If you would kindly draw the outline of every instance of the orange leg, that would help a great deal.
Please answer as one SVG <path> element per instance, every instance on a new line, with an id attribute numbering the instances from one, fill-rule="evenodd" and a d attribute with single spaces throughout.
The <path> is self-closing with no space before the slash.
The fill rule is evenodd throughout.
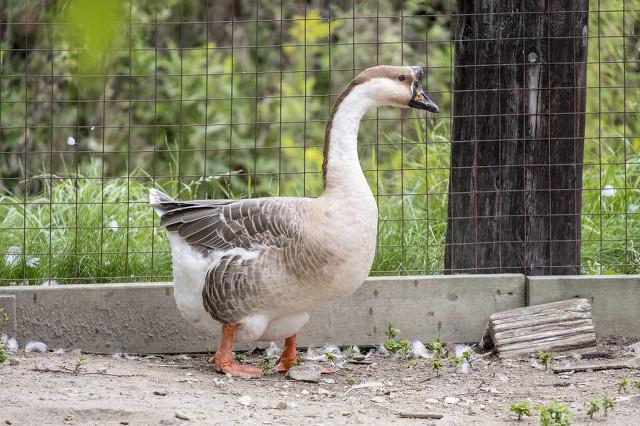
<path id="1" fill-rule="evenodd" d="M 295 334 L 287 338 L 286 338 L 284 347 L 282 353 L 278 362 L 274 369 L 277 373 L 285 373 L 293 366 L 297 363 L 296 344 L 296 336 Z"/>
<path id="2" fill-rule="evenodd" d="M 256 378 L 262 376 L 262 370 L 259 368 L 249 366 L 235 363 L 233 357 L 232 349 L 233 341 L 237 327 L 235 324 L 222 325 L 222 331 L 218 348 L 214 356 L 209 358 L 208 363 L 213 365 L 214 369 L 218 372 L 231 374 L 233 376 L 249 378 Z"/>

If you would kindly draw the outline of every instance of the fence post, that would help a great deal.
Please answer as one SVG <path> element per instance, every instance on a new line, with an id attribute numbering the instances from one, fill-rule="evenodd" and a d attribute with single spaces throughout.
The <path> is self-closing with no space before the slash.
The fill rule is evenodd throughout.
<path id="1" fill-rule="evenodd" d="M 451 161 L 445 258 L 445 270 L 450 273 L 496 273 L 517 272 L 529 275 L 576 274 L 580 272 L 580 240 L 582 168 L 586 91 L 588 0 L 549 1 L 545 0 L 459 0 L 455 39 L 454 97 Z"/>

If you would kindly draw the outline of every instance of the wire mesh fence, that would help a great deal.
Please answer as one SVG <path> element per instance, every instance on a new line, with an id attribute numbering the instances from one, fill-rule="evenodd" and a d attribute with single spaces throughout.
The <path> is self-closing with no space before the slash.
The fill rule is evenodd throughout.
<path id="1" fill-rule="evenodd" d="M 413 110 L 380 109 L 367 114 L 360 127 L 360 160 L 379 207 L 378 247 L 372 275 L 437 274 L 456 271 L 445 263 L 452 129 L 455 119 L 453 105 L 456 43 L 462 41 L 455 27 L 465 16 L 453 1 L 323 1 L 293 2 L 274 0 L 80 2 L 72 0 L 18 0 L 7 3 L 0 11 L 0 285 L 146 281 L 171 280 L 171 262 L 167 239 L 148 204 L 147 189 L 155 186 L 180 199 L 276 196 L 319 196 L 322 191 L 322 152 L 327 116 L 337 95 L 360 70 L 379 64 L 421 65 L 426 69 L 425 87 L 442 112 L 429 116 Z M 640 128 L 638 100 L 640 81 L 640 7 L 639 1 L 589 1 L 588 32 L 582 35 L 588 42 L 581 211 L 575 212 L 581 226 L 581 273 L 632 273 L 640 270 Z M 510 15 L 496 13 L 494 25 L 502 25 Z M 511 90 L 494 87 L 503 97 L 516 96 Z M 481 127 L 491 122 L 483 116 L 474 117 Z M 498 213 L 506 221 L 517 214 L 503 211 Z"/>

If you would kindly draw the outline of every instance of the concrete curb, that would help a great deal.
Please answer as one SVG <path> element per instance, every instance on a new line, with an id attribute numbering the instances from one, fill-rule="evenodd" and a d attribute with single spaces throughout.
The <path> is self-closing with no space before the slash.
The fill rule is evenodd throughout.
<path id="1" fill-rule="evenodd" d="M 614 335 L 635 338 L 640 337 L 640 275 L 607 275 L 605 276 L 569 276 L 547 277 L 529 277 L 527 285 L 527 305 L 533 305 L 569 299 L 575 297 L 590 299 L 592 306 L 592 310 L 597 336 Z"/>
<path id="2" fill-rule="evenodd" d="M 406 339 L 428 341 L 440 334 L 444 342 L 474 342 L 480 339 L 489 316 L 495 312 L 525 306 L 525 277 L 517 274 L 502 275 L 466 275 L 446 276 L 369 278 L 353 295 L 332 302 L 311 313 L 311 319 L 299 336 L 299 346 L 316 346 L 329 343 L 339 345 L 376 345 L 385 341 L 384 332 L 388 321 L 392 321 Z M 14 296 L 17 336 L 21 346 L 30 340 L 44 341 L 52 348 L 80 349 L 90 352 L 168 353 L 209 351 L 215 347 L 219 330 L 212 330 L 210 334 L 200 332 L 182 319 L 174 303 L 172 283 L 147 284 L 73 285 L 50 287 L 0 287 L 0 296 Z"/>

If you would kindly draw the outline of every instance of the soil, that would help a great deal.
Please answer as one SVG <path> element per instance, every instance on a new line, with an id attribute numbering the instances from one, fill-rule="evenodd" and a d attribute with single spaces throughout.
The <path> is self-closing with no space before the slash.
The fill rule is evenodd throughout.
<path id="1" fill-rule="evenodd" d="M 12 363 L 0 367 L 0 424 L 15 425 L 44 424 L 84 425 L 89 424 L 162 424 L 167 425 L 226 424 L 419 424 L 452 425 L 539 424 L 536 414 L 517 422 L 509 407 L 512 402 L 526 401 L 545 404 L 554 399 L 571 410 L 573 424 L 640 425 L 640 390 L 631 387 L 618 393 L 621 378 L 628 376 L 631 384 L 640 381 L 640 370 L 615 370 L 591 371 L 560 375 L 547 371 L 532 358 L 502 360 L 491 354 L 474 354 L 468 374 L 457 373 L 445 360 L 445 369 L 436 375 L 428 359 L 406 360 L 372 354 L 358 365 L 344 358 L 334 373 L 322 376 L 320 383 L 297 382 L 274 373 L 254 380 L 231 378 L 214 372 L 206 363 L 207 354 L 147 356 L 135 357 L 81 354 L 77 351 L 69 353 L 11 353 Z M 591 355 L 578 360 L 567 357 L 555 360 L 553 365 L 578 364 L 627 360 L 634 356 L 628 345 L 633 342 L 609 338 Z M 605 417 L 600 412 L 590 421 L 583 404 L 604 395 L 616 398 L 615 409 Z M 399 412 L 436 413 L 444 415 L 440 420 L 401 418 Z M 259 364 L 266 358 L 262 353 L 244 355 L 244 362 Z M 86 361 L 75 374 L 75 364 L 81 355 Z M 329 362 L 306 361 L 327 367 Z"/>

